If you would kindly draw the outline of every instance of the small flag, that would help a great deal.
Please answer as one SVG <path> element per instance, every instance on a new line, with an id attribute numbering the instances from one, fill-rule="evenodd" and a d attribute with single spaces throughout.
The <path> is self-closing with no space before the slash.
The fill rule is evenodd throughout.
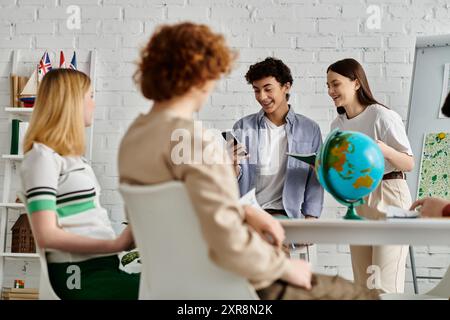
<path id="1" fill-rule="evenodd" d="M 76 52 L 74 52 L 71 62 L 69 66 L 69 69 L 72 69 L 77 70 L 77 63 L 76 56 Z"/>
<path id="2" fill-rule="evenodd" d="M 67 68 L 67 67 L 64 54 L 63 51 L 60 51 L 60 59 L 59 68 Z"/>
<path id="3" fill-rule="evenodd" d="M 52 67 L 49 56 L 47 51 L 46 51 L 40 61 L 38 67 L 38 75 L 39 81 L 41 81 L 45 74 L 52 70 Z"/>

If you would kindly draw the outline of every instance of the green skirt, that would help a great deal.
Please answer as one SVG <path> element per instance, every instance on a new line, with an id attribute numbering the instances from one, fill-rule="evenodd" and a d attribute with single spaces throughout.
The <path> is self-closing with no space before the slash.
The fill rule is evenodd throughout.
<path id="1" fill-rule="evenodd" d="M 73 300 L 110 300 L 114 299 L 127 300 L 138 300 L 140 274 L 129 274 L 119 269 L 119 259 L 117 255 L 109 256 L 91 259 L 85 261 L 74 263 L 49 263 L 48 268 L 50 280 L 55 293 L 62 299 Z"/>

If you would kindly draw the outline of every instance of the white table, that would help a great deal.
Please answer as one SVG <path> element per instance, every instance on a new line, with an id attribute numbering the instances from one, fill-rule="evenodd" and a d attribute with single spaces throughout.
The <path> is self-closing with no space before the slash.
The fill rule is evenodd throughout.
<path id="1" fill-rule="evenodd" d="M 364 220 L 325 219 L 311 220 L 300 219 L 284 220 L 280 220 L 286 232 L 286 238 L 287 242 L 305 243 L 309 242 L 319 244 L 335 244 L 370 245 L 404 244 L 411 245 L 433 245 L 450 246 L 450 219 L 433 219 L 417 218 L 415 219 Z"/>

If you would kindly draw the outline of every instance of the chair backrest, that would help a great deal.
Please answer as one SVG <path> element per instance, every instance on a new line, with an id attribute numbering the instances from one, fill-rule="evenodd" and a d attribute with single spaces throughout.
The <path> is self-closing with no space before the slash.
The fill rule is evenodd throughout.
<path id="1" fill-rule="evenodd" d="M 432 289 L 427 293 L 427 295 L 450 299 L 450 266 L 449 266 L 445 274 L 439 283 Z"/>
<path id="2" fill-rule="evenodd" d="M 197 216 L 194 210 L 184 185 L 179 182 L 168 182 L 160 185 L 148 186 L 133 186 L 122 184 L 119 189 L 123 197 L 143 265 L 141 279 L 140 298 L 147 299 L 257 299 L 257 295 L 246 279 L 225 270 L 217 266 L 209 259 L 207 245 L 203 238 Z"/>
<path id="3" fill-rule="evenodd" d="M 46 256 L 45 250 L 41 249 L 35 241 L 37 254 L 39 255 L 40 265 L 40 272 L 39 295 L 39 299 L 42 300 L 61 300 L 54 291 L 51 284 L 49 277 Z M 23 193 L 19 192 L 17 194 L 22 203 L 26 206 L 24 207 L 27 208 L 26 202 L 26 198 Z M 31 217 L 27 211 L 27 214 L 32 232 L 35 234 L 33 228 Z"/>
<path id="4" fill-rule="evenodd" d="M 39 255 L 41 270 L 40 275 L 39 298 L 39 300 L 60 300 L 60 299 L 53 289 L 50 281 L 48 272 L 46 256 L 45 251 L 40 249 L 36 247 Z"/>

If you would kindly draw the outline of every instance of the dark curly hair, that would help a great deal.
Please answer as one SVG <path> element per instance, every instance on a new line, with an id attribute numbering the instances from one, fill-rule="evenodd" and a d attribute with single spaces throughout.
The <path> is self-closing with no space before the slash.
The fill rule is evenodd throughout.
<path id="1" fill-rule="evenodd" d="M 266 59 L 255 64 L 251 65 L 248 71 L 245 76 L 246 81 L 251 84 L 255 81 L 268 77 L 272 76 L 282 85 L 289 83 L 291 86 L 293 83 L 293 79 L 289 67 L 280 60 L 272 57 L 267 57 Z M 289 100 L 289 94 L 286 94 L 286 99 Z"/>
<path id="2" fill-rule="evenodd" d="M 231 72 L 232 64 L 236 57 L 236 53 L 227 46 L 223 36 L 212 32 L 208 26 L 185 22 L 172 25 L 163 25 L 157 28 L 150 40 L 141 53 L 141 59 L 134 77 L 135 81 L 140 87 L 142 93 L 146 98 L 156 101 L 164 101 L 183 94 L 193 87 L 203 85 L 206 81 L 220 78 L 221 75 Z"/>

